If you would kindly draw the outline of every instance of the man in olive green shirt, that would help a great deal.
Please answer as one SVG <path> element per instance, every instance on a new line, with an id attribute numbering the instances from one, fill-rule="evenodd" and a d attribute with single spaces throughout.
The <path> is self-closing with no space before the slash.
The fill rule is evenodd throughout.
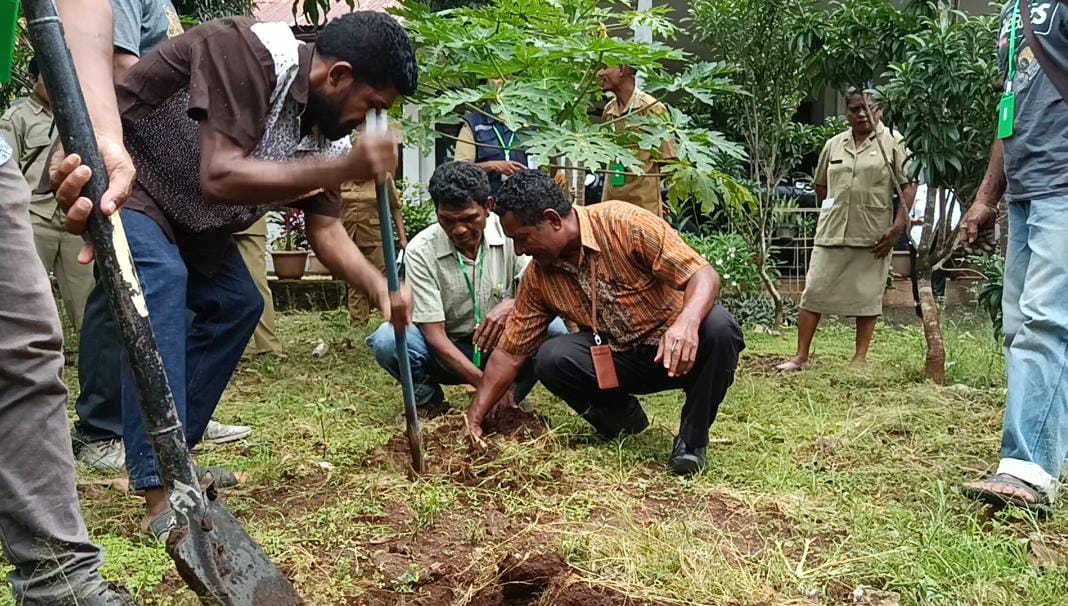
<path id="1" fill-rule="evenodd" d="M 275 334 L 275 313 L 272 293 L 269 287 L 266 262 L 267 248 L 267 218 L 265 216 L 245 230 L 234 234 L 233 238 L 254 282 L 264 300 L 264 308 L 257 326 L 245 354 L 262 355 L 269 355 L 281 360 L 286 358 L 282 344 Z"/>
<path id="2" fill-rule="evenodd" d="M 348 183 L 343 186 L 341 193 L 341 213 L 342 222 L 349 236 L 368 260 L 381 271 L 386 272 L 377 197 L 377 190 L 373 180 L 360 183 Z M 366 324 L 370 316 L 371 304 L 366 292 L 350 287 L 348 291 L 348 307 L 351 319 L 358 325 Z M 397 231 L 399 248 L 403 250 L 407 248 L 408 244 L 406 229 L 401 211 L 400 196 L 394 183 L 390 182 L 391 206 L 391 214 Z"/>
<path id="3" fill-rule="evenodd" d="M 405 277 L 414 294 L 413 325 L 407 329 L 407 342 L 417 405 L 429 416 L 448 409 L 440 384 L 464 384 L 479 388 L 483 370 L 502 333 L 513 306 L 519 279 L 530 259 L 516 255 L 512 241 L 505 236 L 496 215 L 492 213 L 493 200 L 487 175 L 479 166 L 469 162 L 449 162 L 438 167 L 428 185 L 439 220 L 412 238 L 405 253 Z M 400 376 L 393 325 L 383 324 L 367 341 L 380 365 L 395 377 Z M 527 363 L 516 382 L 514 398 L 519 403 L 536 384 L 532 363 Z M 561 320 L 557 319 L 550 328 L 550 336 L 567 332 Z"/>
<path id="4" fill-rule="evenodd" d="M 650 150 L 634 149 L 634 155 L 642 165 L 642 173 L 650 176 L 640 176 L 624 173 L 623 164 L 612 165 L 605 176 L 602 200 L 618 200 L 633 203 L 659 216 L 664 216 L 661 194 L 661 185 L 659 161 L 677 158 L 677 150 L 673 140 L 663 140 L 656 158 Z M 599 73 L 603 91 L 613 95 L 603 110 L 602 123 L 612 123 L 611 127 L 621 131 L 627 129 L 627 116 L 662 115 L 667 111 L 664 105 L 650 95 L 638 89 L 634 70 L 630 66 L 605 67 Z"/>
<path id="5" fill-rule="evenodd" d="M 37 251 L 47 271 L 55 274 L 66 311 L 77 329 L 81 329 L 87 299 L 94 286 L 93 266 L 78 263 L 78 256 L 84 244 L 83 239 L 67 232 L 64 212 L 60 210 L 51 192 L 41 185 L 48 163 L 49 150 L 57 133 L 53 128 L 53 119 L 47 94 L 34 56 L 29 62 L 28 71 L 34 82 L 31 96 L 9 108 L 0 121 L 0 128 L 13 150 L 13 155 L 27 181 L 34 189 L 30 206 L 31 220 Z"/>

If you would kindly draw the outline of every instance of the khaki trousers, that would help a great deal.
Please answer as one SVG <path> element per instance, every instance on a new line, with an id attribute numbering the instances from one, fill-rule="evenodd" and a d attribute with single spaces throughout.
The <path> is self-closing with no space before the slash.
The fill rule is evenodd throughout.
<path id="1" fill-rule="evenodd" d="M 31 222 L 36 250 L 47 271 L 55 275 L 66 311 L 77 330 L 81 331 L 87 299 L 95 284 L 92 265 L 81 265 L 76 258 L 83 246 L 83 238 L 68 233 L 64 224 L 55 216 L 50 220 L 31 213 Z"/>
<path id="2" fill-rule="evenodd" d="M 273 296 L 268 285 L 266 258 L 267 250 L 266 235 L 242 233 L 233 235 L 238 248 L 254 281 L 264 300 L 264 309 L 252 339 L 245 353 L 263 354 L 280 353 L 284 350 L 282 344 L 275 334 L 275 314 L 273 302 Z"/>

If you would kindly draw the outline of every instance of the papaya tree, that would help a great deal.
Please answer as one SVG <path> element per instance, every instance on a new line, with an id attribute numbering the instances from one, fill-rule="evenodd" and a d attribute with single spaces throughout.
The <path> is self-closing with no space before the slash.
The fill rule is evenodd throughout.
<path id="1" fill-rule="evenodd" d="M 595 119 L 603 98 L 597 73 L 604 66 L 628 65 L 645 77 L 645 91 L 677 99 L 685 96 L 709 103 L 720 97 L 740 94 L 723 64 L 692 63 L 680 73 L 670 73 L 665 64 L 692 60 L 686 53 L 663 42 L 635 42 L 631 33 L 637 26 L 648 26 L 658 40 L 672 40 L 678 30 L 662 8 L 639 13 L 623 4 L 584 0 L 496 0 L 437 11 L 433 3 L 409 1 L 393 13 L 402 19 L 418 51 L 420 63 L 419 92 L 410 101 L 418 107 L 418 121 L 405 123 L 405 139 L 427 149 L 435 139 L 452 137 L 445 127 L 459 124 L 466 113 L 489 110 L 512 130 L 524 133 L 523 145 L 540 166 L 556 169 L 600 170 L 619 160 L 628 172 L 639 174 L 644 168 L 630 150 L 638 147 L 658 153 L 662 140 L 674 139 L 679 153 L 676 159 L 658 158 L 672 198 L 720 199 L 740 191 L 735 183 L 720 170 L 724 163 L 744 159 L 743 149 L 717 132 L 697 127 L 686 113 L 670 103 L 664 116 L 631 117 L 627 123 L 635 127 L 622 132 Z M 324 0 L 299 0 L 296 6 L 322 14 Z"/>

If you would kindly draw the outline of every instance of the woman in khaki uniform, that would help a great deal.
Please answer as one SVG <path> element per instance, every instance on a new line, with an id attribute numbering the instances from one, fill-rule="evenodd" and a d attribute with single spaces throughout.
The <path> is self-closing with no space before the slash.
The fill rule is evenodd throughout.
<path id="1" fill-rule="evenodd" d="M 879 121 L 879 111 L 869 117 L 865 96 L 854 88 L 846 92 L 848 131 L 829 139 L 820 155 L 814 186 L 822 203 L 813 252 L 800 307 L 798 346 L 796 356 L 778 367 L 782 371 L 802 370 L 810 366 L 811 343 L 823 314 L 855 316 L 857 328 L 854 366 L 865 363 L 877 319 L 882 314 L 882 302 L 892 249 L 908 225 L 908 216 L 915 194 L 915 185 L 908 182 L 905 170 L 906 148 Z M 903 199 L 895 218 L 893 211 L 894 180 L 901 186 Z"/>

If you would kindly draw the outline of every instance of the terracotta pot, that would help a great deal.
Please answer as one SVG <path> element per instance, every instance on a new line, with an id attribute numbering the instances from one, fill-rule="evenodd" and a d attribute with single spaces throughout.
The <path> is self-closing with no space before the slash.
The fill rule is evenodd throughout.
<path id="1" fill-rule="evenodd" d="M 308 254 L 308 260 L 306 273 L 313 275 L 329 276 L 332 274 L 321 261 L 319 261 L 315 253 L 312 252 Z"/>
<path id="2" fill-rule="evenodd" d="M 908 277 L 911 276 L 912 266 L 912 260 L 908 251 L 893 251 L 891 259 L 891 268 L 894 274 L 904 277 Z"/>
<path id="3" fill-rule="evenodd" d="M 275 275 L 280 279 L 299 279 L 303 277 L 307 263 L 308 251 L 271 251 L 273 262 Z"/>

